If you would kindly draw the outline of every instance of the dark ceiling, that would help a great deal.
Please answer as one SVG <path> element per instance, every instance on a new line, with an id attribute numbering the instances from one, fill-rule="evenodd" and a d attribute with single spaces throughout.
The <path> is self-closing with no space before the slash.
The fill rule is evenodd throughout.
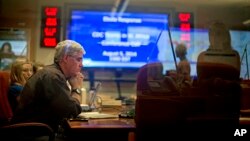
<path id="1" fill-rule="evenodd" d="M 100 7 L 109 5 L 111 11 L 117 3 L 128 3 L 124 7 L 125 11 L 131 8 L 131 7 L 135 7 L 139 10 L 144 11 L 157 11 L 167 9 L 172 9 L 176 12 L 177 11 L 188 11 L 194 13 L 195 21 L 195 26 L 200 28 L 205 27 L 213 20 L 219 20 L 223 21 L 227 24 L 232 28 L 243 30 L 248 30 L 249 26 L 242 23 L 250 18 L 250 0 L 83 0 L 22 0 L 0 0 L 0 14 L 1 22 L 5 20 L 10 21 L 21 23 L 23 19 L 33 20 L 40 17 L 40 7 L 43 5 L 53 5 L 66 6 L 74 3 L 82 5 L 92 5 Z"/>

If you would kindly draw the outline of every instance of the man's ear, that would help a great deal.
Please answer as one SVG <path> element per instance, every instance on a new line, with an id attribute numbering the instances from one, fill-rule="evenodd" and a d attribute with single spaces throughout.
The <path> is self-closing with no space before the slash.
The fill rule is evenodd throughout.
<path id="1" fill-rule="evenodd" d="M 69 56 L 68 55 L 64 55 L 62 58 L 63 63 L 64 62 L 67 62 L 69 58 Z"/>

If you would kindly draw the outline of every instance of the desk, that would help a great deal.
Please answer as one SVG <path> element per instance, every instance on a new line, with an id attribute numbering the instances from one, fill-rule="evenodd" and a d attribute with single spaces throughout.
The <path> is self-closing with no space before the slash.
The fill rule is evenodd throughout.
<path id="1" fill-rule="evenodd" d="M 120 118 L 113 118 L 109 119 L 91 119 L 87 121 L 69 121 L 69 119 L 66 123 L 67 128 L 66 129 L 66 135 L 68 136 L 69 140 L 69 141 L 88 140 L 110 141 L 131 141 L 135 140 L 134 133 L 135 135 L 136 129 L 136 128 L 134 119 Z M 240 125 L 239 129 L 243 128 L 247 129 L 250 134 L 250 117 L 245 116 L 240 118 L 239 123 L 240 121 Z M 121 111 L 121 107 L 117 108 L 104 108 L 103 111 L 105 113 L 110 113 L 114 114 L 117 113 L 117 114 Z M 232 132 L 236 131 L 235 130 L 234 128 Z M 232 134 L 228 135 L 229 136 Z"/>
<path id="2" fill-rule="evenodd" d="M 111 141 L 129 141 L 134 140 L 135 124 L 134 119 L 124 118 L 111 118 L 107 119 L 90 119 L 87 121 L 72 121 L 68 120 L 66 123 L 65 133 L 67 137 L 68 137 L 70 141 L 86 140 L 90 140 Z M 104 110 L 104 112 L 111 113 L 109 112 L 108 112 Z"/>
<path id="3" fill-rule="evenodd" d="M 250 109 L 250 87 L 245 87 L 243 88 L 242 89 L 241 104 L 241 109 L 243 110 Z"/>

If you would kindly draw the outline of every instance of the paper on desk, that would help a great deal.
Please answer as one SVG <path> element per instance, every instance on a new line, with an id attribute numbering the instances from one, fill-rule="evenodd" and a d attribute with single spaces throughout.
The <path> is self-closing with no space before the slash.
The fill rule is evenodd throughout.
<path id="1" fill-rule="evenodd" d="M 96 112 L 82 112 L 77 116 L 81 118 L 93 119 L 108 118 L 117 118 L 120 116 L 113 114 L 102 113 Z"/>

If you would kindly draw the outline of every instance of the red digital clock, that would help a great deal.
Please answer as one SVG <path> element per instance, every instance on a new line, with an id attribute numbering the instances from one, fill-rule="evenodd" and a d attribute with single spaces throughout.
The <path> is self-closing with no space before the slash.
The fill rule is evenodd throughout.
<path id="1" fill-rule="evenodd" d="M 47 7 L 47 6 L 42 8 L 41 33 L 41 47 L 52 48 L 53 48 L 56 46 L 60 39 L 60 25 L 61 21 L 60 20 L 61 12 L 59 7 Z"/>
<path id="2" fill-rule="evenodd" d="M 180 12 L 178 13 L 177 14 L 176 23 L 175 27 L 179 28 L 181 32 L 180 39 L 181 42 L 185 42 L 188 48 L 189 46 L 190 48 L 190 43 L 192 39 L 191 35 L 190 31 L 191 33 L 192 28 L 194 28 L 194 26 L 193 22 L 194 22 L 193 18 L 193 14 L 188 12 Z"/>

